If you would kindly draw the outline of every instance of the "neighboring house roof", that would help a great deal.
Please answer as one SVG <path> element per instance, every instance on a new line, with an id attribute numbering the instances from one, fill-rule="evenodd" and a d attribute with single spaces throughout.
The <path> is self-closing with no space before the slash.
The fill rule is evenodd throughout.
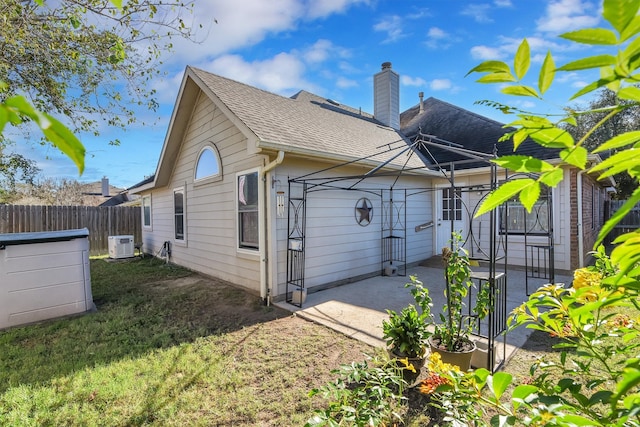
<path id="1" fill-rule="evenodd" d="M 136 196 L 131 196 L 125 191 L 121 193 L 109 198 L 98 206 L 103 207 L 125 205 L 129 205 L 133 203 L 131 202 L 136 202 L 138 197 Z"/>
<path id="2" fill-rule="evenodd" d="M 258 150 L 282 151 L 341 162 L 352 161 L 368 157 L 364 162 L 374 166 L 389 161 L 389 166 L 398 169 L 405 168 L 424 168 L 424 162 L 416 155 L 410 156 L 408 152 L 397 157 L 398 152 L 407 147 L 411 142 L 401 133 L 376 121 L 371 115 L 302 90 L 292 97 L 285 97 L 192 67 L 187 67 L 169 127 L 156 173 L 153 186 L 162 186 L 167 184 L 172 168 L 172 162 L 176 157 L 191 113 L 199 92 L 203 91 L 232 121 Z M 138 187 L 138 191 L 150 188 L 149 184 Z M 395 151 L 387 151 L 391 146 Z"/>
<path id="3" fill-rule="evenodd" d="M 401 113 L 401 130 L 411 141 L 420 133 L 432 136 L 461 146 L 465 149 L 492 155 L 495 147 L 499 156 L 513 154 L 513 141 L 498 142 L 501 137 L 513 128 L 505 128 L 504 124 L 432 97 L 423 101 L 423 112 L 420 114 L 420 106 L 417 105 Z M 539 158 L 546 159 L 557 158 L 559 154 L 559 149 L 545 149 L 531 140 L 526 140 L 518 148 L 515 154 L 526 155 L 533 155 Z M 435 160 L 426 154 L 432 163 L 446 163 L 454 161 L 468 160 L 468 157 L 453 151 L 432 147 L 428 147 Z M 468 168 L 482 166 L 476 162 L 455 166 L 459 168 Z"/>

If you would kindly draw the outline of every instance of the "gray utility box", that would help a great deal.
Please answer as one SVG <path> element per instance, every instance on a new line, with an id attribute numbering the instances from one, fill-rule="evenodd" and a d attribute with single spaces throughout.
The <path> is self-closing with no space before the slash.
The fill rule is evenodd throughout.
<path id="1" fill-rule="evenodd" d="M 43 232 L 0 234 L 0 329 L 26 324 L 63 316 L 95 310 L 92 295 L 89 261 L 89 233 L 86 229 Z"/>

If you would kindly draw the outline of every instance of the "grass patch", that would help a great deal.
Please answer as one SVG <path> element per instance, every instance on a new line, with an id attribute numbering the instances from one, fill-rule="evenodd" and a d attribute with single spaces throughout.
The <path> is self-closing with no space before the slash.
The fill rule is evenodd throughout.
<path id="1" fill-rule="evenodd" d="M 318 325 L 304 321 L 274 307 L 263 307 L 258 298 L 221 281 L 205 278 L 184 269 L 146 258 L 123 262 L 91 261 L 92 288 L 97 309 L 95 313 L 22 327 L 0 332 L 0 425 L 237 425 L 302 425 L 321 402 L 307 396 L 308 391 L 332 379 L 329 371 L 340 364 L 362 359 L 371 348 Z"/>

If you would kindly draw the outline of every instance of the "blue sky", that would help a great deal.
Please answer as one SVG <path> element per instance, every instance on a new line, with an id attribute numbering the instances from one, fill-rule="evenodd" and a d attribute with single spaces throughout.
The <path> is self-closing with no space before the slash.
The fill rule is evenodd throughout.
<path id="1" fill-rule="evenodd" d="M 472 67 L 487 59 L 510 60 L 523 37 L 528 39 L 536 69 L 549 49 L 559 65 L 593 53 L 562 41 L 557 36 L 565 31 L 604 25 L 599 18 L 599 2 L 582 0 L 277 0 L 197 0 L 193 16 L 194 28 L 202 24 L 195 36 L 199 43 L 176 39 L 176 50 L 163 58 L 167 77 L 153 82 L 159 94 L 160 109 L 155 113 L 141 109 L 139 116 L 157 124 L 133 127 L 127 131 L 103 129 L 102 136 L 80 135 L 88 151 L 85 173 L 80 178 L 72 162 L 48 147 L 20 145 L 18 151 L 37 161 L 45 176 L 74 178 L 87 183 L 108 176 L 112 185 L 128 187 L 154 173 L 185 66 L 191 65 L 289 97 L 302 89 L 369 112 L 373 111 L 372 75 L 379 71 L 383 62 L 389 61 L 401 77 L 401 111 L 417 104 L 419 91 L 502 122 L 510 119 L 487 107 L 474 104 L 477 100 L 490 99 L 541 112 L 557 111 L 585 82 L 585 76 L 568 73 L 558 76 L 551 90 L 554 96 L 545 102 L 505 97 L 499 94 L 499 86 L 474 83 L 479 75 L 465 76 Z M 121 146 L 109 146 L 107 142 L 115 137 L 121 140 Z M 527 84 L 536 85 L 537 74 L 533 73 Z"/>

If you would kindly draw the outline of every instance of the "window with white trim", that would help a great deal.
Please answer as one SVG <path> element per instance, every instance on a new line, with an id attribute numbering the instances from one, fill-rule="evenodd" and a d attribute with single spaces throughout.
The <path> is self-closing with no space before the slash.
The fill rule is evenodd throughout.
<path id="1" fill-rule="evenodd" d="M 546 194 L 545 190 L 543 187 L 540 197 L 533 207 L 530 213 L 526 210 L 517 197 L 507 201 L 500 207 L 500 234 L 517 234 L 545 235 L 549 233 L 549 205 L 550 199 Z"/>
<path id="2" fill-rule="evenodd" d="M 210 146 L 206 146 L 200 151 L 196 165 L 194 179 L 197 180 L 195 181 L 213 177 L 220 175 L 220 162 L 219 157 L 215 149 Z"/>
<path id="3" fill-rule="evenodd" d="M 146 195 L 142 197 L 142 220 L 143 228 L 151 228 L 152 222 L 152 212 L 151 199 L 151 195 Z"/>
<path id="4" fill-rule="evenodd" d="M 458 221 L 462 220 L 462 194 L 461 189 L 458 188 L 453 191 L 450 187 L 442 188 L 442 219 L 446 221 L 453 220 Z"/>
<path id="5" fill-rule="evenodd" d="M 238 226 L 238 244 L 240 248 L 251 249 L 258 249 L 259 230 L 258 211 L 258 172 L 250 172 L 252 173 L 242 174 L 237 176 L 237 198 Z"/>
<path id="6" fill-rule="evenodd" d="M 176 241 L 186 241 L 185 213 L 186 212 L 185 205 L 186 205 L 185 194 L 184 188 L 178 188 L 173 190 L 174 200 L 174 236 Z"/>

